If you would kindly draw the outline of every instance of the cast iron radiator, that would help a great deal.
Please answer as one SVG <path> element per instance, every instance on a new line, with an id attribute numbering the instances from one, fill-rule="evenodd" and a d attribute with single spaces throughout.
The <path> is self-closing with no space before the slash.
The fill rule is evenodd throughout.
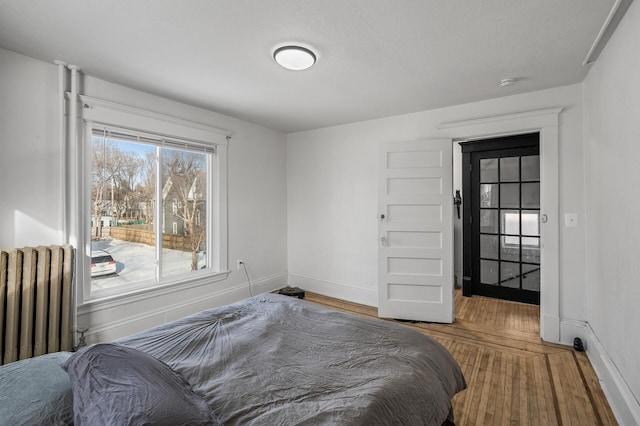
<path id="1" fill-rule="evenodd" d="M 66 246 L 29 247 L 14 249 L 0 250 L 0 365 L 48 353 L 71 350 L 73 344 L 72 333 L 72 305 L 73 247 Z"/>

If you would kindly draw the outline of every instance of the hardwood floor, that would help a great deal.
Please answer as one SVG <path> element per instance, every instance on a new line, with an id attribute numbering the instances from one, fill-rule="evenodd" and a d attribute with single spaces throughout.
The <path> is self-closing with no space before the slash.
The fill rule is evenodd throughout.
<path id="1" fill-rule="evenodd" d="M 456 322 L 449 325 L 430 323 L 402 323 L 434 338 L 448 349 L 461 366 L 469 387 L 452 399 L 457 425 L 612 425 L 617 424 L 586 354 L 575 351 L 570 347 L 542 342 L 539 337 L 539 308 L 535 306 L 480 297 L 464 298 L 458 290 L 455 297 Z M 306 300 L 335 309 L 377 318 L 377 309 L 307 292 Z"/>

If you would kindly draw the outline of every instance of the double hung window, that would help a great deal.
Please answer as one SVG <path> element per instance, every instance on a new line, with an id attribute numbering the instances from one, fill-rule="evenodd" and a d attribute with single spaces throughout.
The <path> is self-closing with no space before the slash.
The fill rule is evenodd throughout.
<path id="1" fill-rule="evenodd" d="M 136 121 L 136 114 L 106 114 L 110 119 L 108 124 L 86 119 L 85 144 L 85 157 L 91 165 L 84 170 L 84 222 L 85 258 L 91 259 L 83 274 L 86 279 L 83 300 L 128 293 L 153 287 L 172 286 L 201 279 L 208 279 L 226 270 L 226 213 L 225 197 L 226 146 L 221 150 L 219 144 L 179 136 L 181 125 L 169 135 L 161 132 L 172 125 L 161 120 L 148 120 L 150 112 L 144 115 L 139 128 L 119 127 L 117 121 L 119 115 L 125 122 Z M 109 267 L 98 261 L 106 252 L 111 258 Z M 86 114 L 90 118 L 101 113 L 98 108 Z M 154 123 L 162 124 L 161 129 L 153 128 Z"/>

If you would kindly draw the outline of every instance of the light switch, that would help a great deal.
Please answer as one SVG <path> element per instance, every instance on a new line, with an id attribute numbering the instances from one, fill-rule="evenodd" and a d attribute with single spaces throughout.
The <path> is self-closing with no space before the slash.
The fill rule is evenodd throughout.
<path id="1" fill-rule="evenodd" d="M 577 213 L 566 213 L 565 216 L 565 227 L 577 227 L 578 225 L 578 220 Z"/>

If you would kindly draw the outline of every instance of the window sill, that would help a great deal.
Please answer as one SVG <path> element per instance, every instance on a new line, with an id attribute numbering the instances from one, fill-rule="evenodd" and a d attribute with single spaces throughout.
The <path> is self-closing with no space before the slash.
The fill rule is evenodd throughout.
<path id="1" fill-rule="evenodd" d="M 187 279 L 171 280 L 161 285 L 136 289 L 126 293 L 122 293 L 105 296 L 98 296 L 85 301 L 77 307 L 79 316 L 96 310 L 111 309 L 121 305 L 133 303 L 153 297 L 157 297 L 209 284 L 227 279 L 230 271 L 225 271 Z"/>

